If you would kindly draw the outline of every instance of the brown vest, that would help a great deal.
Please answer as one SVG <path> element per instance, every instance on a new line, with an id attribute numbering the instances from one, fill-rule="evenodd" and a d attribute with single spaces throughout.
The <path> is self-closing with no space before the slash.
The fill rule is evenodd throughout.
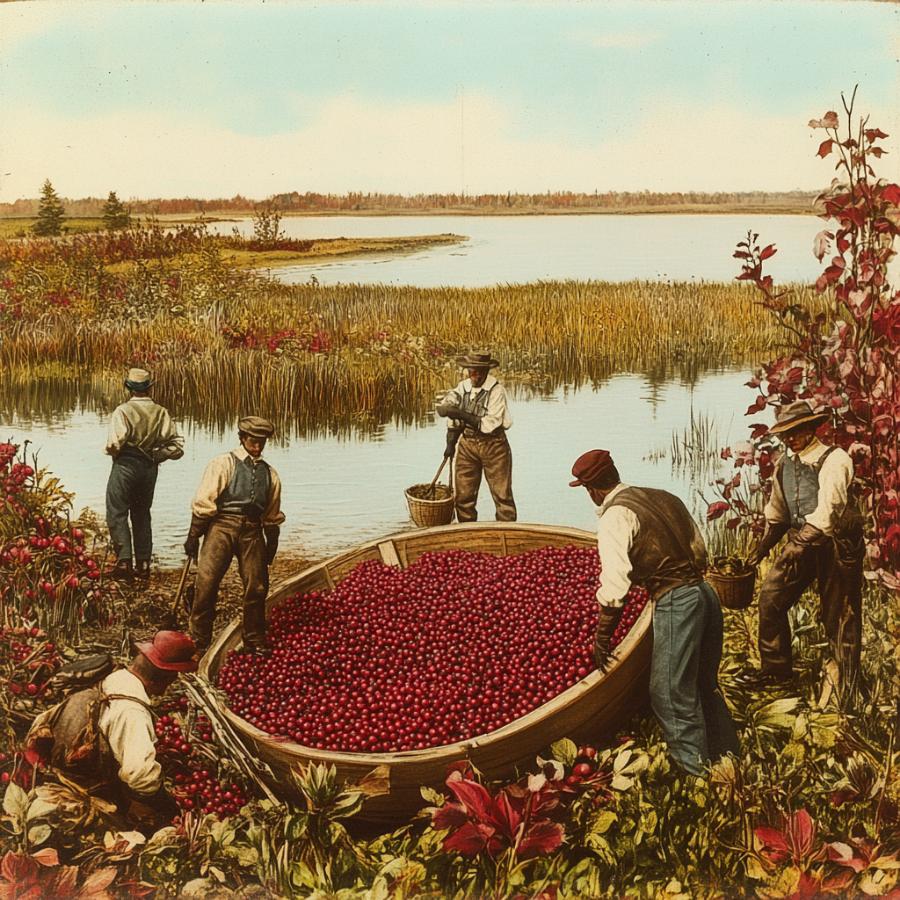
<path id="1" fill-rule="evenodd" d="M 106 739 L 99 728 L 99 718 L 112 699 L 127 699 L 151 709 L 138 698 L 117 694 L 105 694 L 101 683 L 72 694 L 51 710 L 49 716 L 38 726 L 32 728 L 26 739 L 26 744 L 36 750 L 54 768 L 84 787 L 95 790 L 103 788 L 114 789 L 121 787 L 118 775 L 119 766 Z"/>
<path id="2" fill-rule="evenodd" d="M 645 586 L 654 600 L 670 590 L 683 585 L 697 583 L 702 580 L 702 573 L 695 560 L 691 544 L 694 533 L 692 517 L 681 500 L 666 491 L 648 488 L 626 487 L 611 500 L 608 507 L 621 506 L 633 511 L 639 522 L 639 531 L 629 552 L 629 558 L 632 564 L 632 583 Z"/>

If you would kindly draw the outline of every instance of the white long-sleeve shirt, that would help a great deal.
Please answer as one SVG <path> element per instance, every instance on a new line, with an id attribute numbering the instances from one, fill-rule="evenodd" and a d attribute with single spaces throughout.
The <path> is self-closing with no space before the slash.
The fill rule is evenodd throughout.
<path id="1" fill-rule="evenodd" d="M 852 460 L 843 449 L 835 447 L 824 461 L 818 475 L 819 488 L 817 508 L 805 517 L 806 522 L 828 535 L 833 534 L 834 525 L 843 513 L 847 504 L 849 486 L 853 479 L 854 471 Z M 790 520 L 789 509 L 779 479 L 775 477 L 770 498 L 764 510 L 765 521 L 775 524 L 788 524 Z M 802 463 L 811 467 L 829 450 L 828 446 L 815 439 L 796 455 Z M 787 447 L 784 452 L 790 456 L 795 456 Z"/>
<path id="2" fill-rule="evenodd" d="M 109 744 L 112 753 L 119 765 L 118 777 L 128 787 L 137 794 L 148 796 L 156 792 L 162 783 L 162 770 L 156 756 L 156 737 L 152 717 L 149 711 L 139 703 L 123 699 L 114 699 L 101 712 L 98 723 L 100 731 Z M 149 704 L 149 699 L 141 680 L 127 669 L 118 669 L 102 680 L 102 688 L 106 694 L 124 695 Z"/>
<path id="3" fill-rule="evenodd" d="M 183 455 L 183 437 L 178 434 L 167 410 L 149 397 L 141 396 L 131 398 L 116 408 L 110 419 L 105 451 L 108 455 L 116 456 L 126 444 L 137 447 L 149 455 L 155 450 L 168 445 L 167 458 L 176 459 Z"/>
<path id="4" fill-rule="evenodd" d="M 624 606 L 624 598 L 632 586 L 631 575 L 633 566 L 630 557 L 631 549 L 640 530 L 640 525 L 637 515 L 629 508 L 619 505 L 610 505 L 616 496 L 629 486 L 621 483 L 608 493 L 603 504 L 596 510 L 598 518 L 597 533 L 598 552 L 601 564 L 601 583 L 596 593 L 599 605 L 618 608 Z M 692 527 L 691 550 L 698 565 L 702 568 L 706 560 L 706 546 L 697 524 L 691 519 Z"/>
<path id="5" fill-rule="evenodd" d="M 243 445 L 234 451 L 214 457 L 206 467 L 192 502 L 192 513 L 198 517 L 209 518 L 218 512 L 216 501 L 227 486 L 234 472 L 235 457 L 244 462 L 249 456 Z M 281 481 L 275 469 L 270 466 L 271 490 L 267 505 L 261 519 L 263 525 L 280 525 L 286 519 L 280 508 L 281 500 Z"/>
<path id="6" fill-rule="evenodd" d="M 493 375 L 488 375 L 481 387 L 474 387 L 469 378 L 463 380 L 452 390 L 447 392 L 440 405 L 445 406 L 462 405 L 464 394 L 470 393 L 475 397 L 483 391 L 490 391 L 486 413 L 481 419 L 479 425 L 481 432 L 490 433 L 500 426 L 506 429 L 510 428 L 513 422 L 508 410 L 507 394 L 504 388 Z M 452 426 L 452 419 L 448 419 L 448 427 Z"/>

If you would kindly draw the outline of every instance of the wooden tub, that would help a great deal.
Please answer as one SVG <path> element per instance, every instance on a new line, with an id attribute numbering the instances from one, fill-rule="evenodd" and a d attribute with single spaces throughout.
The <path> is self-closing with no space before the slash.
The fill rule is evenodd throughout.
<path id="1" fill-rule="evenodd" d="M 419 786 L 442 786 L 450 763 L 467 758 L 490 779 L 513 776 L 517 766 L 531 766 L 536 755 L 552 742 L 566 736 L 581 742 L 598 738 L 615 729 L 640 704 L 646 693 L 651 647 L 651 603 L 647 605 L 634 626 L 617 649 L 616 656 L 606 674 L 594 671 L 552 700 L 499 729 L 471 739 L 435 748 L 391 753 L 355 753 L 313 749 L 288 741 L 276 740 L 225 708 L 224 712 L 231 724 L 270 767 L 281 782 L 272 789 L 286 791 L 288 769 L 297 763 L 323 762 L 335 765 L 341 779 L 356 781 L 377 766 L 386 766 L 390 774 L 390 794 L 369 800 L 359 818 L 384 825 L 410 818 L 423 804 Z M 360 546 L 311 567 L 273 587 L 267 602 L 268 609 L 293 593 L 331 589 L 360 562 L 376 559 L 403 569 L 427 551 L 463 549 L 507 556 L 547 546 L 597 546 L 594 533 L 558 526 L 492 522 L 442 526 L 401 532 Z M 200 674 L 213 682 L 228 653 L 241 645 L 240 619 L 236 619 L 220 633 L 200 664 Z"/>

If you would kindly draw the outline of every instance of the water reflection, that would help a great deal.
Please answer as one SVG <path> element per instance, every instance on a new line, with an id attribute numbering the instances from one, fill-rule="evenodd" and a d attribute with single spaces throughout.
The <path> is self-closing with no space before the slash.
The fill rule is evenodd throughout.
<path id="1" fill-rule="evenodd" d="M 521 520 L 594 528 L 595 513 L 585 492 L 567 487 L 572 460 L 584 450 L 597 446 L 611 449 L 624 481 L 672 490 L 694 509 L 711 475 L 709 468 L 673 467 L 670 453 L 652 453 L 672 446 L 672 439 L 700 415 L 715 423 L 716 439 L 724 442 L 745 437 L 746 376 L 743 370 L 704 376 L 691 385 L 679 382 L 653 383 L 640 376 L 618 375 L 592 390 L 566 387 L 530 397 L 515 391 L 511 409 L 515 422 L 509 436 L 514 458 L 514 488 Z M 266 453 L 283 478 L 285 516 L 284 545 L 318 557 L 410 525 L 403 493 L 409 485 L 431 479 L 442 457 L 444 423 L 427 414 L 415 423 L 390 422 L 364 434 L 352 430 L 276 441 Z M 76 508 L 88 507 L 102 513 L 110 460 L 102 453 L 110 409 L 121 399 L 111 394 L 105 409 L 96 408 L 90 391 L 72 383 L 63 402 L 55 406 L 40 392 L 32 395 L 31 414 L 7 406 L 0 415 L 0 436 L 33 441 L 42 465 L 50 468 L 75 495 Z M 209 458 L 232 447 L 234 423 L 201 424 L 181 413 L 180 422 L 187 439 L 184 459 L 162 465 L 153 510 L 157 557 L 167 564 L 177 563 L 189 521 L 189 501 Z M 478 503 L 481 519 L 494 515 L 486 487 Z"/>

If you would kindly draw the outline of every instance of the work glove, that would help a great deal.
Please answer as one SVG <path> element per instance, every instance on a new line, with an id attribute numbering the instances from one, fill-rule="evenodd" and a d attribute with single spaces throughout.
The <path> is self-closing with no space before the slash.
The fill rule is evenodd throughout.
<path id="1" fill-rule="evenodd" d="M 788 526 L 780 523 L 767 523 L 766 528 L 758 544 L 750 556 L 749 561 L 754 565 L 759 565 L 762 560 L 766 558 L 788 530 Z"/>
<path id="2" fill-rule="evenodd" d="M 821 530 L 810 524 L 805 524 L 791 537 L 794 542 L 804 546 L 820 546 L 828 540 L 828 536 Z"/>
<path id="3" fill-rule="evenodd" d="M 453 419 L 464 422 L 468 426 L 475 430 L 480 430 L 480 417 L 470 412 L 465 411 L 458 406 L 452 406 L 448 407 L 441 407 L 438 411 L 441 416 L 448 416 Z"/>
<path id="4" fill-rule="evenodd" d="M 266 551 L 266 563 L 268 567 L 272 564 L 278 548 L 280 532 L 280 527 L 277 525 L 265 525 L 263 528 L 263 534 L 265 539 Z"/>
<path id="5" fill-rule="evenodd" d="M 454 428 L 447 429 L 446 444 L 444 454 L 445 459 L 451 459 L 454 455 L 458 441 L 462 432 L 462 429 Z"/>
<path id="6" fill-rule="evenodd" d="M 199 552 L 200 540 L 206 533 L 210 524 L 210 520 L 193 514 L 188 535 L 183 545 L 185 554 L 192 559 L 196 560 Z"/>
<path id="7" fill-rule="evenodd" d="M 155 830 L 171 823 L 175 816 L 180 815 L 180 808 L 174 798 L 162 784 L 153 795 L 141 795 L 131 791 L 126 788 L 125 793 L 129 800 L 127 811 L 127 817 L 143 825 L 145 829 Z"/>
<path id="8" fill-rule="evenodd" d="M 605 671 L 610 659 L 610 642 L 622 615 L 623 607 L 612 607 L 601 604 L 598 623 L 595 635 L 593 652 L 595 664 L 599 670 Z"/>

